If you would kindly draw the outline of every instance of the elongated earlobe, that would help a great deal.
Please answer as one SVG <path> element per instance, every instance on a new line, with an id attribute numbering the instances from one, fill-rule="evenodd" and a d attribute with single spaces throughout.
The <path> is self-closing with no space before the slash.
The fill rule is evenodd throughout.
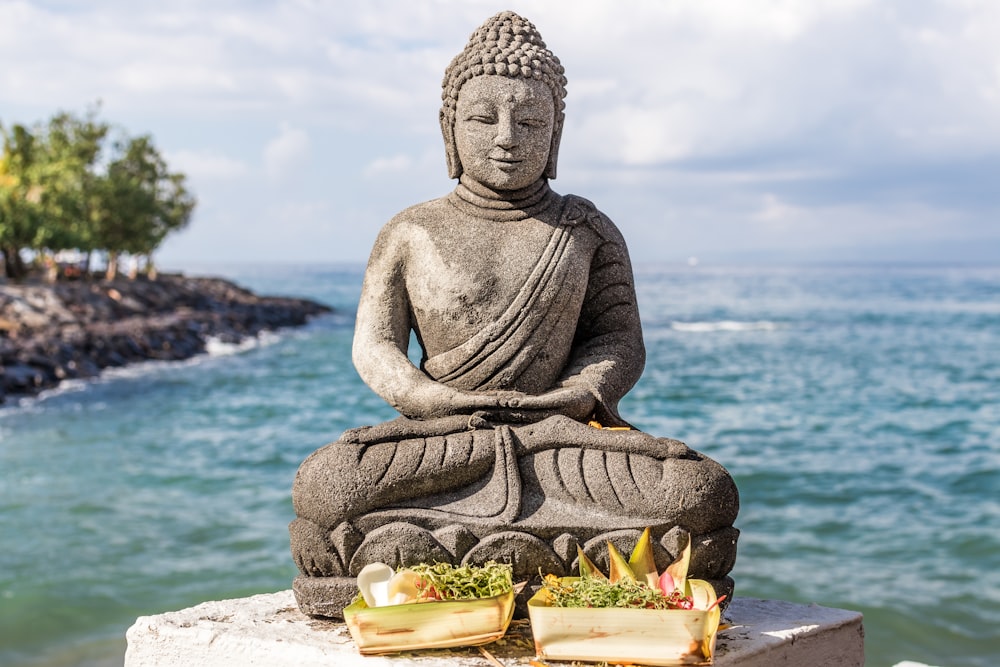
<path id="1" fill-rule="evenodd" d="M 455 142 L 454 135 L 454 129 L 452 124 L 443 109 L 439 114 L 439 119 L 445 147 L 445 153 L 449 179 L 458 179 L 461 175 L 463 170 Z"/>
<path id="2" fill-rule="evenodd" d="M 552 180 L 556 179 L 557 173 L 557 169 L 558 155 L 561 138 L 562 127 L 562 123 L 557 123 L 553 130 L 552 142 L 549 151 L 547 166 L 544 174 L 547 179 Z"/>

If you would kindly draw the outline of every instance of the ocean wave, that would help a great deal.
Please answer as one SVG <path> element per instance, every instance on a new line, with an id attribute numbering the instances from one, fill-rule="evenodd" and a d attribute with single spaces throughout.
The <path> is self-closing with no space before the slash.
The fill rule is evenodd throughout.
<path id="1" fill-rule="evenodd" d="M 23 412 L 36 412 L 41 410 L 41 404 L 50 399 L 67 394 L 75 393 L 83 391 L 91 384 L 100 378 L 96 376 L 91 378 L 71 379 L 64 380 L 54 387 L 48 388 L 34 395 L 16 395 L 6 397 L 7 401 L 0 405 L 0 417 L 11 415 Z"/>
<path id="2" fill-rule="evenodd" d="M 68 394 L 80 392 L 94 385 L 117 381 L 148 377 L 153 374 L 172 369 L 202 365 L 214 358 L 228 356 L 258 348 L 270 346 L 296 331 L 292 328 L 275 331 L 262 331 L 255 337 L 249 337 L 238 343 L 228 343 L 214 337 L 207 338 L 204 352 L 185 359 L 173 360 L 163 360 L 151 359 L 134 362 L 124 366 L 102 368 L 98 375 L 87 378 L 65 379 L 55 386 L 44 390 L 35 395 L 10 396 L 0 409 L 0 416 L 17 412 L 32 412 L 40 410 L 47 401 Z"/>
<path id="3" fill-rule="evenodd" d="M 37 399 L 41 400 L 62 394 L 79 392 L 84 390 L 91 383 L 92 379 L 75 378 L 61 381 L 60 384 L 52 388 L 46 389 L 41 392 L 37 395 Z"/>
<path id="4" fill-rule="evenodd" d="M 686 322 L 672 321 L 669 328 L 676 331 L 701 333 L 706 332 L 715 332 L 770 331 L 778 329 L 778 324 L 769 320 L 748 321 L 720 320 L 722 321 L 708 321 Z"/>
<path id="5" fill-rule="evenodd" d="M 236 354 L 259 347 L 264 347 L 273 344 L 281 339 L 280 332 L 263 331 L 256 336 L 247 338 L 237 343 L 225 342 L 216 337 L 210 337 L 206 339 L 205 352 L 210 356 L 226 356 Z"/>

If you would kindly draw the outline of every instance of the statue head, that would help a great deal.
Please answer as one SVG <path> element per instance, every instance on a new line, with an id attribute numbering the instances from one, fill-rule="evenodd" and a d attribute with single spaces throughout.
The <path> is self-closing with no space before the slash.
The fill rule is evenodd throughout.
<path id="1" fill-rule="evenodd" d="M 564 118 L 564 99 L 566 95 L 564 69 L 557 57 L 548 49 L 534 25 L 514 12 L 504 11 L 489 19 L 472 34 L 464 50 L 452 60 L 445 73 L 440 118 L 450 178 L 458 178 L 463 172 L 455 137 L 455 124 L 459 95 L 462 87 L 475 77 L 493 75 L 540 82 L 551 92 L 554 112 L 551 142 L 549 146 L 544 176 L 551 179 L 556 177 L 558 150 Z"/>

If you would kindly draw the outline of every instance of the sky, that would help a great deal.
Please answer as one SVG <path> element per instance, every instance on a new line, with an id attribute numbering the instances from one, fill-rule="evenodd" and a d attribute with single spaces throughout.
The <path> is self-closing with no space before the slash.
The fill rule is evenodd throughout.
<path id="1" fill-rule="evenodd" d="M 636 262 L 704 262 L 1000 262 L 1000 3 L 995 0 L 655 0 L 490 1 L 472 0 L 173 0 L 167 3 L 138 0 L 0 0 L 0 124 L 34 124 L 64 110 L 81 114 L 100 101 L 100 117 L 133 135 L 150 134 L 172 169 L 185 173 L 199 204 L 188 228 L 168 238 L 156 256 L 161 267 L 194 262 L 364 262 L 380 226 L 400 210 L 451 191 L 437 118 L 443 70 L 479 24 L 500 10 L 513 9 L 533 22 L 566 69 L 569 93 L 555 191 L 586 196 L 618 224 Z"/>

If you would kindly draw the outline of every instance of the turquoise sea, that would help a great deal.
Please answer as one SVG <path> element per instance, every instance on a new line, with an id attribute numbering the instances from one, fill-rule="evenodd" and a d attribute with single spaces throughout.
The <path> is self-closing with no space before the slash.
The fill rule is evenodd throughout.
<path id="1" fill-rule="evenodd" d="M 637 282 L 648 350 L 646 374 L 622 405 L 623 415 L 645 431 L 678 437 L 722 462 L 734 475 L 742 494 L 740 555 L 734 572 L 738 594 L 855 609 L 865 614 L 867 665 L 889 667 L 908 661 L 943 667 L 993 667 L 1000 664 L 1000 267 L 694 267 L 637 266 Z M 388 419 L 394 413 L 362 384 L 351 366 L 349 348 L 362 267 L 233 267 L 212 268 L 259 292 L 312 297 L 336 307 L 337 314 L 242 347 L 213 346 L 213 353 L 182 363 L 142 365 L 0 407 L 0 666 L 122 665 L 125 631 L 138 616 L 183 608 L 200 602 L 286 589 L 295 573 L 287 547 L 291 481 L 301 459 L 348 427 Z"/>

